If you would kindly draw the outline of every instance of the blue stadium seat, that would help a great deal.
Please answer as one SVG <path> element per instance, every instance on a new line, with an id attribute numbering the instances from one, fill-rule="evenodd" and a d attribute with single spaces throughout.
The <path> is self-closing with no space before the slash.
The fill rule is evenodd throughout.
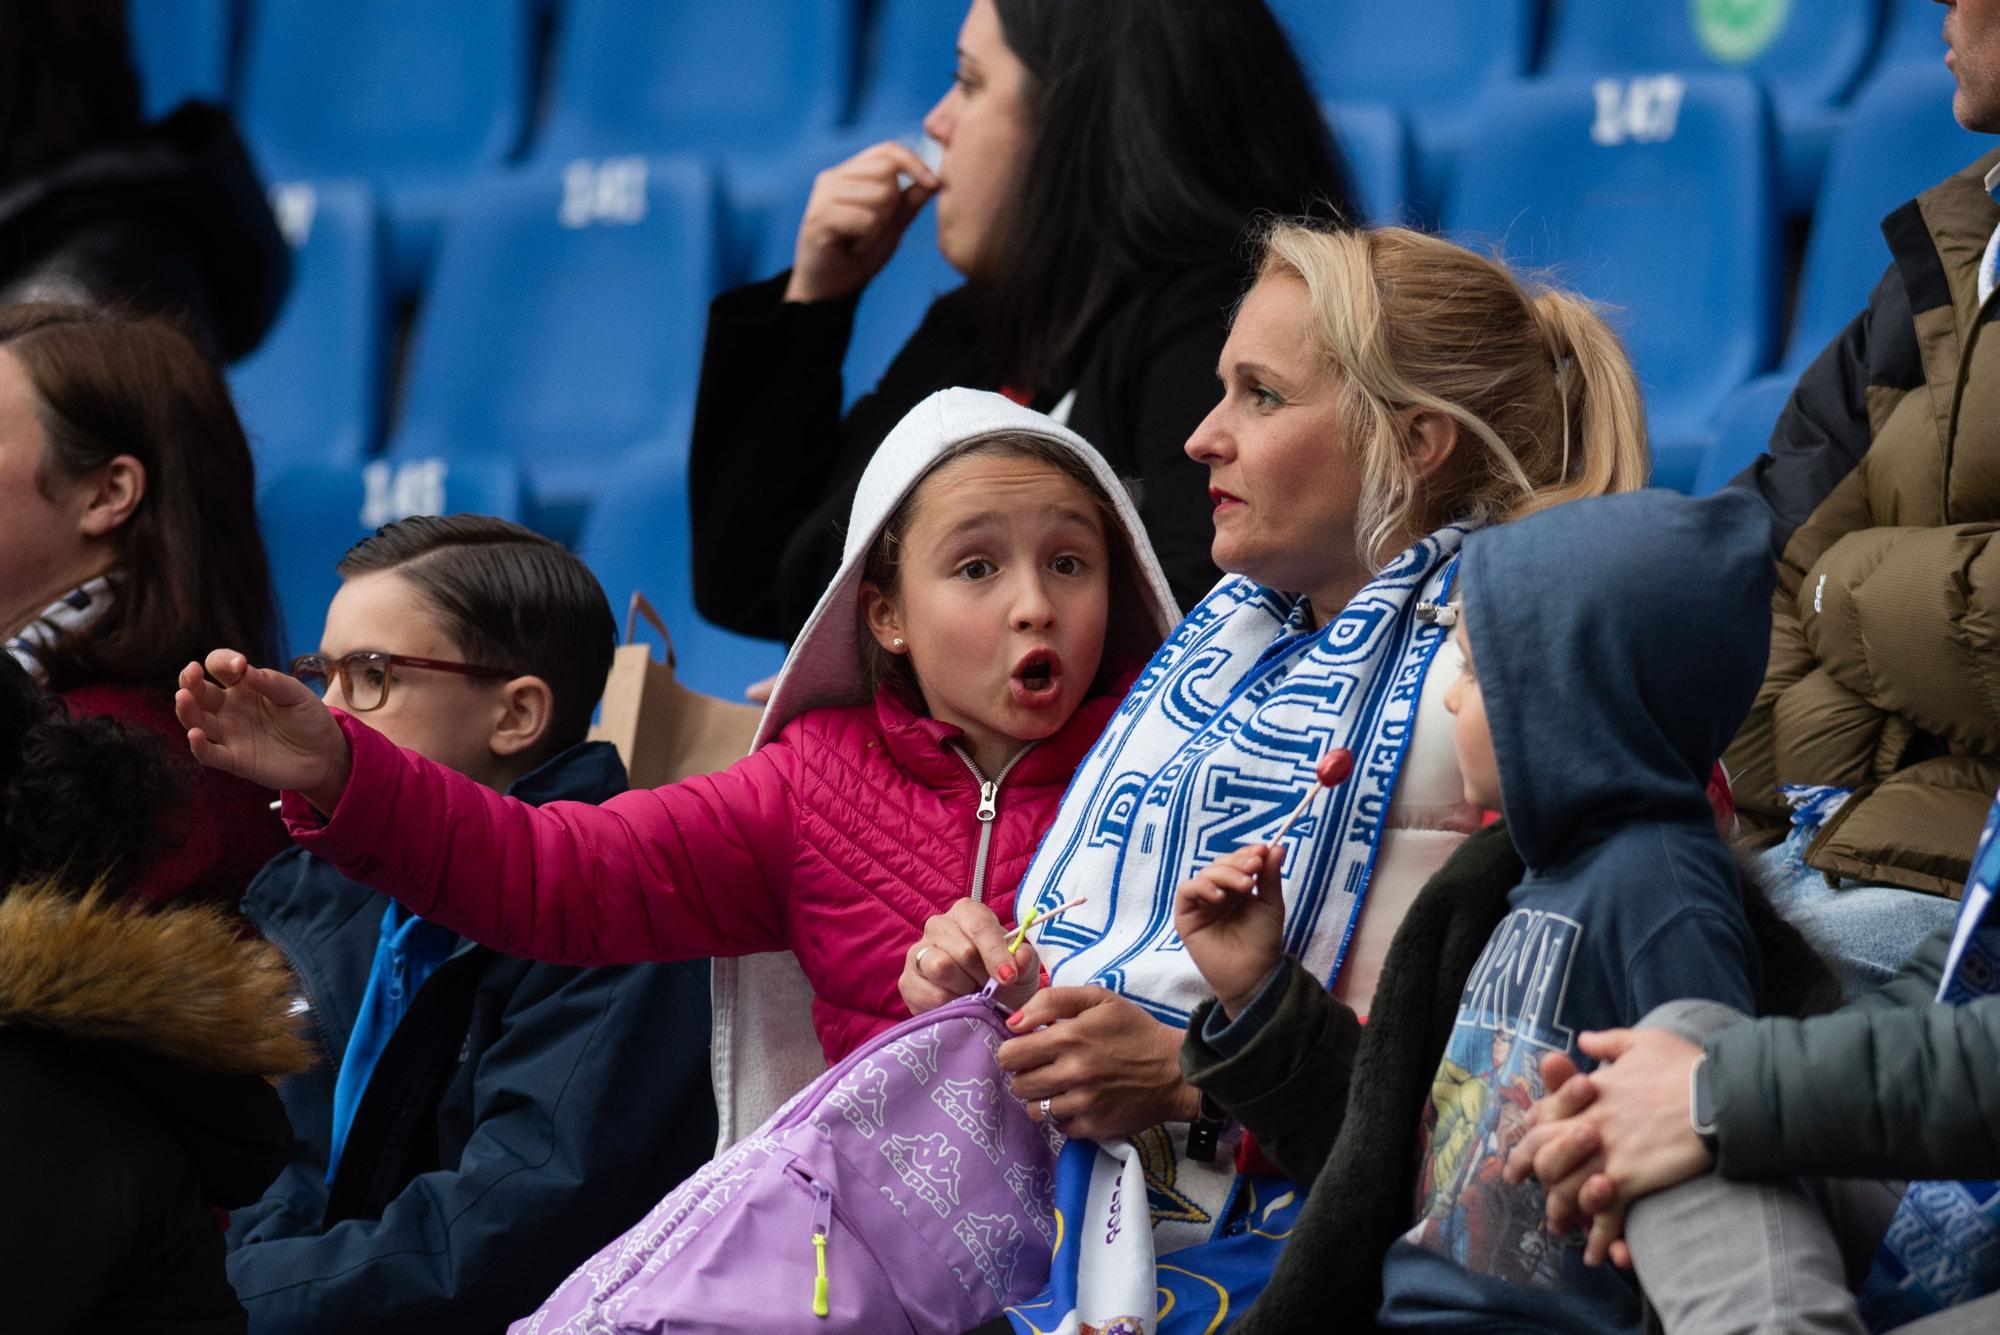
<path id="1" fill-rule="evenodd" d="M 392 186 L 454 180 L 507 160 L 519 146 L 529 113 L 533 0 L 340 0 L 256 0 L 247 16 L 240 111 L 266 174 L 278 179 L 321 177 L 361 178 Z"/>
<path id="2" fill-rule="evenodd" d="M 1889 12 L 1881 45 L 1880 66 L 1885 69 L 1893 64 L 1912 63 L 1940 67 L 1945 53 L 1942 28 L 1946 10 L 1935 0 L 1887 0 Z"/>
<path id="3" fill-rule="evenodd" d="M 441 249 L 433 282 L 414 334 L 404 415 L 389 448 L 392 457 L 505 458 L 519 462 L 539 504 L 559 508 L 583 503 L 621 452 L 666 443 L 685 452 L 710 300 L 716 285 L 717 198 L 711 172 L 696 160 L 627 157 L 527 172 L 488 181 L 469 193 Z M 569 530 L 553 509 L 537 513 L 559 537 Z"/>
<path id="4" fill-rule="evenodd" d="M 1870 292 L 1891 260 L 1879 224 L 1889 212 L 1977 159 L 1993 146 L 1993 138 L 1963 130 L 1952 115 L 1955 80 L 1941 64 L 1906 62 L 1887 66 L 1866 84 L 1850 109 L 1830 157 L 1805 254 L 1796 317 L 1783 365 L 1795 373 L 1802 370 L 1864 307 Z"/>
<path id="5" fill-rule="evenodd" d="M 598 576 L 616 613 L 622 620 L 634 590 L 645 594 L 666 623 L 672 637 L 679 679 L 690 688 L 738 701 L 745 687 L 778 671 L 785 653 L 781 645 L 734 635 L 703 620 L 694 609 L 690 574 L 691 544 L 684 455 L 670 450 L 650 450 L 627 458 L 606 480 L 592 508 L 576 550 Z M 638 637 L 658 646 L 657 637 L 648 629 Z"/>
<path id="6" fill-rule="evenodd" d="M 128 15 L 133 57 L 142 82 L 145 114 L 149 119 L 163 116 L 185 100 L 228 102 L 231 59 L 238 17 L 236 0 L 129 0 Z"/>
<path id="7" fill-rule="evenodd" d="M 737 0 L 733 3 L 645 0 L 569 0 L 561 9 L 553 107 L 538 156 L 545 161 L 640 151 L 767 155 L 781 152 L 805 135 L 834 128 L 845 118 L 852 89 L 857 26 L 853 0 Z"/>
<path id="8" fill-rule="evenodd" d="M 427 264 L 460 188 L 477 174 L 511 159 L 521 147 L 530 116 L 537 0 L 338 0 L 254 0 L 247 15 L 238 110 L 261 167 L 269 179 L 364 179 L 380 189 L 392 224 L 392 273 L 398 288 L 411 288 Z"/>
<path id="9" fill-rule="evenodd" d="M 914 333 L 934 300 L 964 284 L 965 279 L 947 263 L 937 245 L 935 208 L 926 207 L 912 223 L 893 258 L 864 291 L 855 317 L 848 353 L 843 364 L 843 385 L 848 406 L 875 387 L 895 356 Z M 792 221 L 771 228 L 755 273 L 766 278 L 791 266 L 797 219 L 802 215 L 806 195 L 799 192 L 790 208 L 779 215 Z"/>
<path id="10" fill-rule="evenodd" d="M 525 502 L 519 472 L 507 462 L 375 461 L 358 467 L 300 463 L 266 479 L 259 492 L 258 511 L 284 627 L 283 645 L 288 656 L 316 649 L 328 604 L 340 583 L 334 567 L 348 548 L 383 524 L 414 514 L 477 513 L 521 521 Z"/>
<path id="11" fill-rule="evenodd" d="M 1565 0 L 1553 7 L 1545 65 L 1549 75 L 1578 77 L 1667 71 L 1747 73 L 1763 81 L 1770 93 L 1781 132 L 1787 205 L 1800 213 L 1808 208 L 1838 120 L 1837 108 L 1846 102 L 1871 61 L 1881 32 L 1883 0 L 1660 0 L 1636 4 L 1629 0 Z"/>
<path id="12" fill-rule="evenodd" d="M 1286 26 L 1321 98 L 1334 103 L 1378 103 L 1395 107 L 1408 117 L 1417 155 L 1419 195 L 1434 204 L 1441 196 L 1451 160 L 1471 133 L 1474 109 L 1499 86 L 1525 75 L 1533 58 L 1542 21 L 1543 0 L 1312 0 L 1273 0 L 1272 6 Z"/>
<path id="13" fill-rule="evenodd" d="M 1546 270 L 1550 279 L 1610 305 L 1609 317 L 1627 341 L 1647 395 L 1658 483 L 1684 488 L 1691 479 L 1714 412 L 1729 392 L 1772 364 L 1782 272 L 1778 214 L 1773 195 L 1767 100 L 1759 89 L 1741 76 L 1693 75 L 1631 81 L 1540 80 L 1493 101 L 1482 114 L 1480 149 L 1463 160 L 1445 225 L 1461 241 L 1496 245 L 1512 262 Z"/>
<path id="14" fill-rule="evenodd" d="M 1366 222 L 1379 226 L 1406 221 L 1411 201 L 1411 145 L 1402 115 L 1389 105 L 1331 102 L 1323 108 L 1349 172 L 1350 186 Z"/>
<path id="15" fill-rule="evenodd" d="M 868 27 L 862 60 L 863 80 L 855 122 L 891 135 L 919 134 L 924 116 L 946 95 L 956 66 L 956 44 L 968 6 L 949 0 L 876 0 Z"/>
<path id="16" fill-rule="evenodd" d="M 1690 490 L 1695 495 L 1708 495 L 1724 486 L 1766 450 L 1775 425 L 1795 387 L 1797 378 L 1783 372 L 1757 378 L 1730 395 L 1717 416 L 1713 442 L 1704 454 Z"/>
<path id="17" fill-rule="evenodd" d="M 271 202 L 294 253 L 294 275 L 285 310 L 256 352 L 230 370 L 230 383 L 261 471 L 272 471 L 297 462 L 356 466 L 373 451 L 379 434 L 387 348 L 382 246 L 375 200 L 366 186 L 355 183 L 296 183 L 273 186 Z"/>

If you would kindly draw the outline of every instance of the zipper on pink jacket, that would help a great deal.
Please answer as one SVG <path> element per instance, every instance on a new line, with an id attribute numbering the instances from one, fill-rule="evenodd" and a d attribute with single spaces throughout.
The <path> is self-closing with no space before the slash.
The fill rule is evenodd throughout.
<path id="1" fill-rule="evenodd" d="M 980 797 L 975 816 L 981 824 L 970 893 L 974 902 L 984 903 L 984 899 L 992 833 L 997 818 L 999 789 L 1009 774 L 1037 743 L 1027 742 L 1010 758 L 997 776 L 989 781 L 969 754 L 955 741 L 947 743 L 970 771 L 980 786 Z"/>

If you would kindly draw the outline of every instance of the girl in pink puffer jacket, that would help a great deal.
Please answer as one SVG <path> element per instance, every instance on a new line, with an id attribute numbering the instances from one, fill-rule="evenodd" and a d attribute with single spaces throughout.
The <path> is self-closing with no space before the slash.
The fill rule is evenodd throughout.
<path id="1" fill-rule="evenodd" d="M 222 649 L 183 671 L 175 708 L 200 761 L 285 791 L 284 812 L 297 843 L 432 921 L 506 954 L 561 964 L 601 965 L 794 950 L 813 991 L 813 1025 L 829 1062 L 908 1014 L 897 981 L 926 920 L 968 895 L 1010 920 L 1016 887 L 1077 766 L 1117 707 L 1132 673 L 1179 618 L 1142 526 L 1118 480 L 1090 445 L 1054 422 L 994 394 L 949 389 L 915 407 L 875 454 L 856 495 L 842 566 L 786 660 L 751 755 L 724 771 L 603 803 L 527 806 L 388 742 L 354 717 L 330 710 L 302 683 Z M 1030 991 L 1036 964 L 1032 946 L 964 962 L 970 977 L 1000 976 Z M 920 967 L 941 977 L 961 964 L 934 951 Z"/>

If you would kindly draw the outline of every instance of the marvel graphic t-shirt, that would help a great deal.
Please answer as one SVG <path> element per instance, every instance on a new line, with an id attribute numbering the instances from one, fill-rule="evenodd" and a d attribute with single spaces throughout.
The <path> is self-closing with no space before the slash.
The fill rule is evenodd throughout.
<path id="1" fill-rule="evenodd" d="M 1554 881 L 1529 878 L 1510 895 L 1510 912 L 1495 930 L 1463 990 L 1455 1024 L 1423 1114 L 1422 1154 L 1412 1226 L 1385 1260 L 1382 1325 L 1433 1330 L 1609 1332 L 1642 1328 L 1638 1289 L 1621 1271 L 1582 1264 L 1583 1233 L 1552 1234 L 1544 1223 L 1544 1192 L 1535 1180 L 1511 1187 L 1501 1176 L 1507 1154 L 1525 1133 L 1528 1109 L 1543 1093 L 1540 1060 L 1551 1052 L 1576 1053 L 1579 1032 L 1629 1026 L 1658 1004 L 1680 998 L 1706 998 L 1754 1013 L 1754 947 L 1733 887 L 1685 894 L 1672 879 L 1579 875 Z"/>

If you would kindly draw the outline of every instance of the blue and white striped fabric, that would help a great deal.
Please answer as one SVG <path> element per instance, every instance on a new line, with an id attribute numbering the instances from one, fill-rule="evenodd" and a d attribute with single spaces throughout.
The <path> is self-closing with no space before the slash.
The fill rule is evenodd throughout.
<path id="1" fill-rule="evenodd" d="M 1169 1024 L 1182 1025 L 1209 991 L 1173 929 L 1172 910 L 1177 885 L 1224 854 L 1268 836 L 1314 780 L 1315 762 L 1331 748 L 1346 747 L 1357 757 L 1352 779 L 1314 804 L 1288 841 L 1286 948 L 1329 985 L 1338 973 L 1367 891 L 1429 668 L 1448 632 L 1417 615 L 1418 604 L 1448 598 L 1466 528 L 1450 525 L 1404 551 L 1322 628 L 1307 630 L 1305 601 L 1234 576 L 1221 582 L 1183 621 L 1152 660 L 1078 773 L 1024 880 L 1019 902 L 1047 908 L 1078 894 L 1089 902 L 1041 931 L 1037 943 L 1055 986 L 1103 985 Z M 1156 1258 L 1218 1239 L 1242 1192 L 1226 1150 L 1213 1165 L 1186 1160 L 1182 1126 L 1136 1136 L 1139 1150 L 1101 1151 L 1091 1179 L 1103 1197 L 1142 1167 L 1153 1228 L 1124 1230 L 1143 1250 L 1116 1249 L 1126 1282 L 1104 1285 L 1091 1273 L 1061 1274 L 1063 1266 L 1092 1265 L 1088 1248 L 1059 1255 L 1050 1296 L 1152 1289 Z M 1028 1325 L 1035 1330 L 1068 1332 L 1134 1313 L 1042 1306 Z"/>
<path id="2" fill-rule="evenodd" d="M 43 612 L 0 647 L 39 683 L 46 682 L 44 659 L 64 635 L 80 632 L 104 613 L 112 599 L 112 575 L 93 578 L 49 605 Z"/>
<path id="3" fill-rule="evenodd" d="M 1912 1182 L 1890 1226 L 1874 1266 L 1858 1293 L 1860 1309 L 1871 1330 L 1885 1331 L 2000 1289 L 2000 1182 Z M 1939 1004 L 1959 1005 L 2000 991 L 2000 800 L 1996 798 L 1978 845 L 1937 999 Z"/>

